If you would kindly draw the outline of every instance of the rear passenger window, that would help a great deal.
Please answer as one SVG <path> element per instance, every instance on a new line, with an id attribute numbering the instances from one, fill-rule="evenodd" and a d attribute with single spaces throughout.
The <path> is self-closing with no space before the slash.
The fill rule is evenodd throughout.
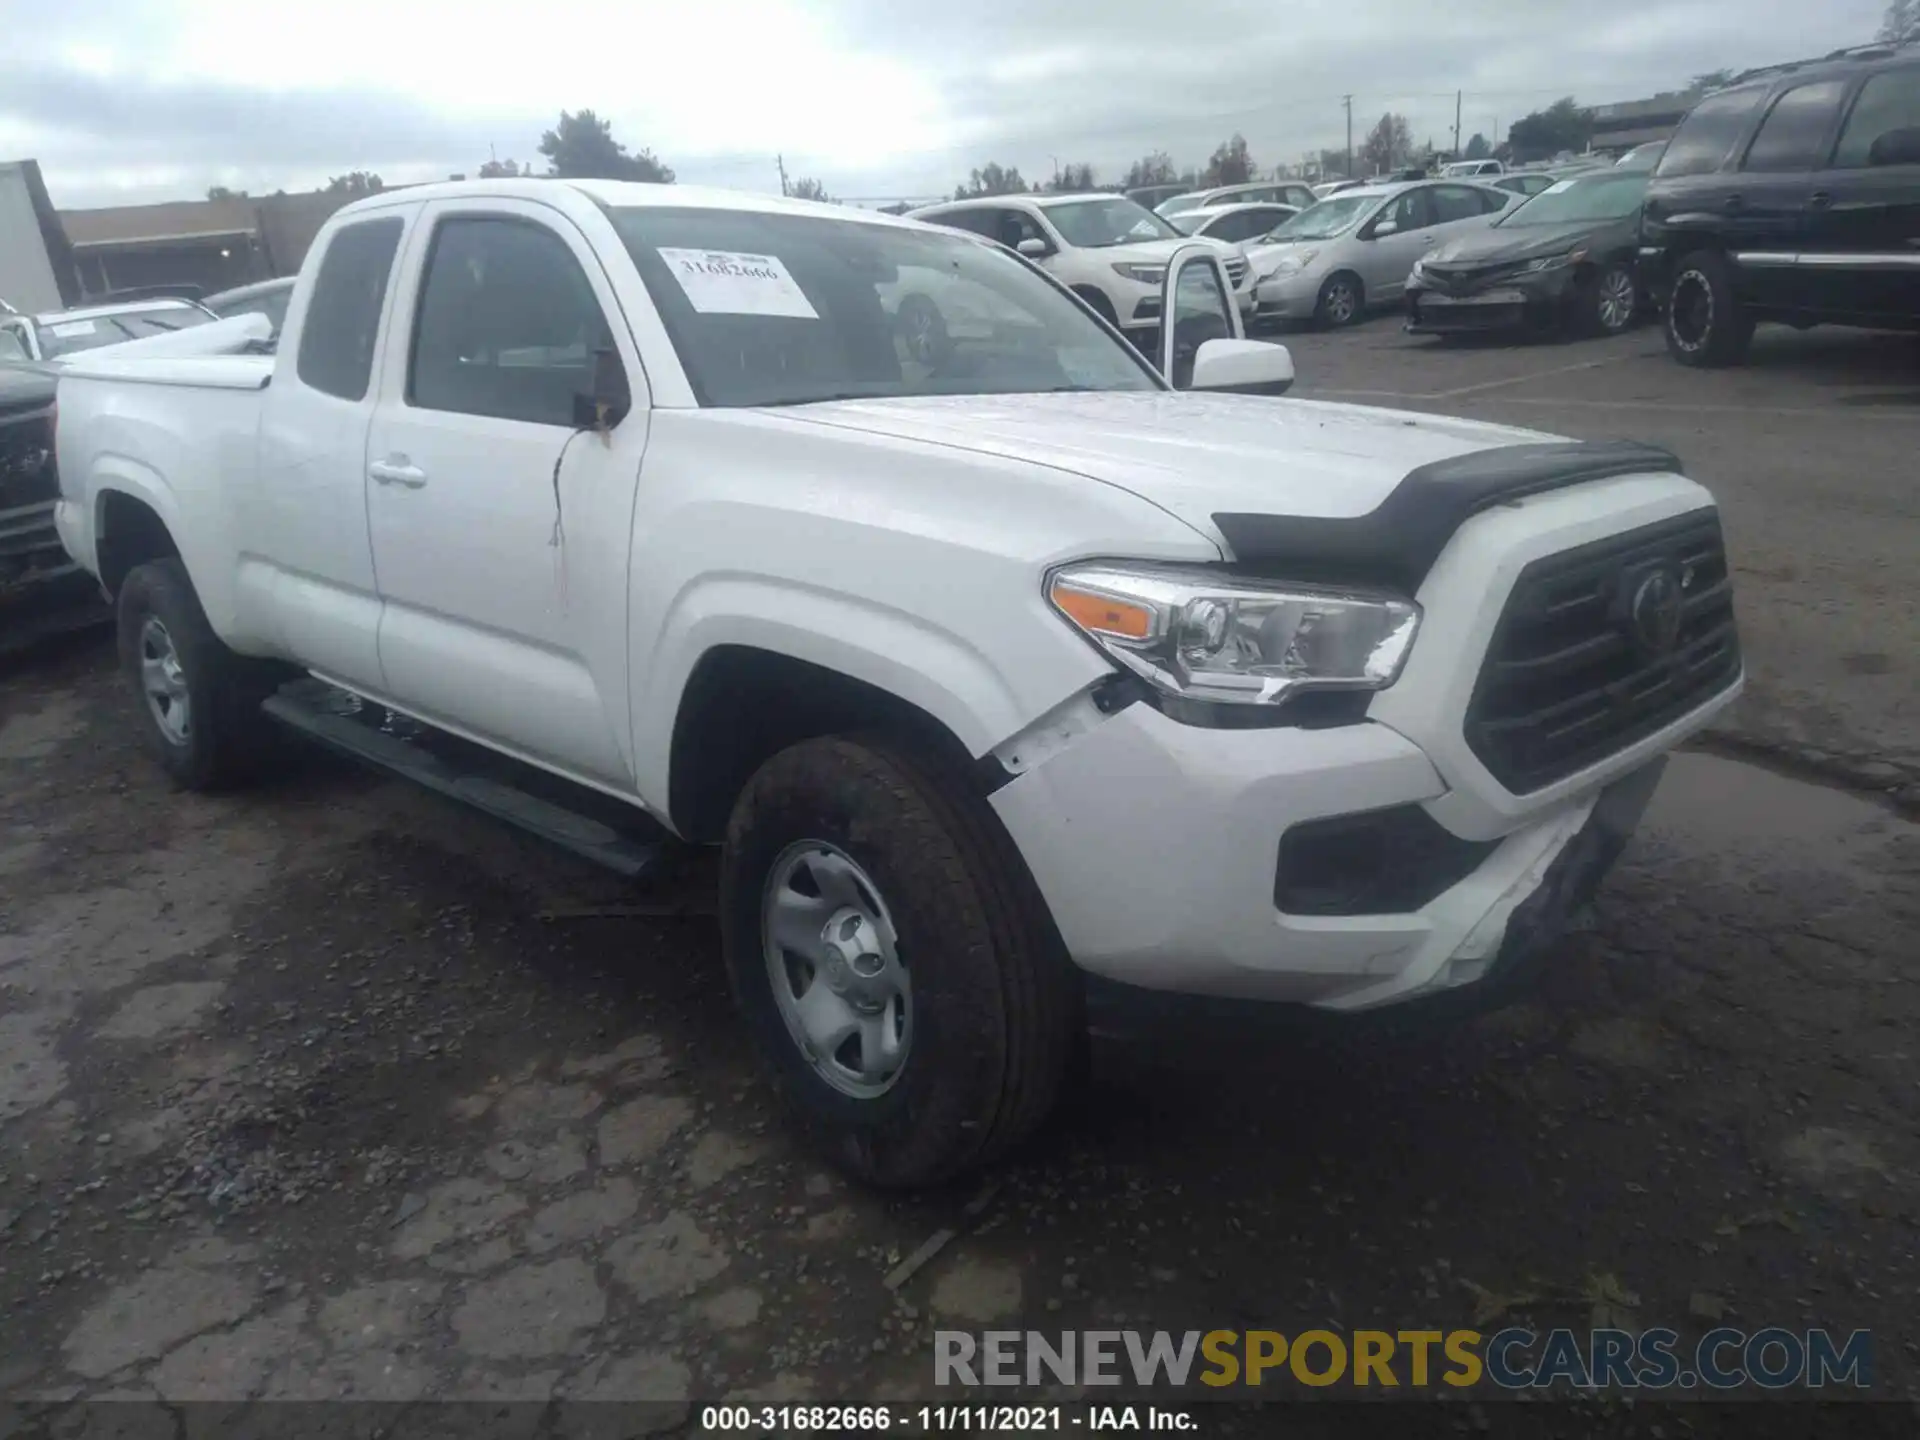
<path id="1" fill-rule="evenodd" d="M 1920 66 L 1882 72 L 1865 81 L 1839 139 L 1833 163 L 1835 168 L 1860 168 L 1892 162 L 1883 157 L 1889 147 L 1874 148 L 1883 137 L 1898 131 L 1920 129 Z"/>
<path id="2" fill-rule="evenodd" d="M 1751 116 L 1765 97 L 1766 89 L 1758 86 L 1714 95 L 1702 100 L 1685 118 L 1666 149 L 1655 172 L 1657 178 L 1673 178 L 1708 173 L 1717 169 L 1726 159 Z"/>
<path id="3" fill-rule="evenodd" d="M 1445 224 L 1477 217 L 1485 213 L 1476 190 L 1457 185 L 1437 185 L 1431 191 L 1435 219 L 1430 223 Z"/>
<path id="4" fill-rule="evenodd" d="M 1805 84 L 1782 94 L 1766 117 L 1748 151 L 1743 167 L 1745 171 L 1767 173 L 1807 171 L 1822 163 L 1833 121 L 1847 84 L 1842 79 Z"/>
<path id="5" fill-rule="evenodd" d="M 398 216 L 348 224 L 335 232 L 323 257 L 308 304 L 296 364 L 296 372 L 304 385 L 350 402 L 364 399 L 368 389 L 381 312 L 404 223 Z"/>
<path id="6" fill-rule="evenodd" d="M 588 280 L 568 245 L 557 234 L 534 222 L 498 217 L 445 219 L 436 230 L 419 301 L 406 397 L 416 407 L 572 428 L 575 397 L 592 394 L 597 351 L 613 349 L 612 334 Z"/>

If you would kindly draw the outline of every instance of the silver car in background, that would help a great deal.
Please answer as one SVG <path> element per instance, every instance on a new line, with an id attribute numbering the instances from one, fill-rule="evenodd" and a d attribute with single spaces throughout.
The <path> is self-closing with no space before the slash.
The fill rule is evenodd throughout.
<path id="1" fill-rule="evenodd" d="M 1440 243 L 1487 224 L 1522 197 L 1481 184 L 1444 180 L 1368 185 L 1338 193 L 1304 211 L 1260 242 L 1243 247 L 1254 273 L 1256 320 L 1311 321 L 1330 328 L 1351 324 L 1372 307 L 1398 302 L 1414 263 Z"/>

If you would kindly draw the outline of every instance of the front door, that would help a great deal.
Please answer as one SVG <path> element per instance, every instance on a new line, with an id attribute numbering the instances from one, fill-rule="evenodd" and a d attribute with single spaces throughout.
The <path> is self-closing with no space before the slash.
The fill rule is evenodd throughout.
<path id="1" fill-rule="evenodd" d="M 1414 187 L 1402 192 L 1384 206 L 1378 216 L 1362 231 L 1360 259 L 1361 276 L 1370 302 L 1390 301 L 1402 295 L 1411 267 L 1436 244 L 1430 196 L 1427 187 Z"/>
<path id="2" fill-rule="evenodd" d="M 649 417 L 639 364 L 603 269 L 584 237 L 559 213 L 535 202 L 437 202 L 423 216 L 424 263 L 410 267 L 395 312 L 411 328 L 410 345 L 393 348 L 367 441 L 367 492 L 377 578 L 384 604 L 378 647 L 392 700 L 423 718 L 616 790 L 629 787 L 626 623 L 633 506 Z M 611 428 L 582 427 L 580 404 L 607 392 L 610 369 L 634 389 L 630 406 Z"/>
<path id="3" fill-rule="evenodd" d="M 1748 299 L 1778 313 L 1825 308 L 1824 286 L 1799 260 L 1807 237 L 1813 172 L 1830 149 L 1847 80 L 1830 78 L 1785 90 L 1769 107 L 1739 162 L 1724 201 L 1726 243 L 1738 258 Z"/>
<path id="4" fill-rule="evenodd" d="M 1853 102 L 1828 165 L 1813 177 L 1807 235 L 1799 267 L 1807 281 L 1818 286 L 1830 310 L 1868 324 L 1896 319 L 1920 320 L 1920 64 L 1885 70 L 1866 79 Z"/>

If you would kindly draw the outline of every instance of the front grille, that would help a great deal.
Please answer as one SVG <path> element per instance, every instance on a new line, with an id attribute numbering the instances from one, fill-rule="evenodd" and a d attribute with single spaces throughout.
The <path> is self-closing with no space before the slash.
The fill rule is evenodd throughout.
<path id="1" fill-rule="evenodd" d="M 1655 733 L 1734 683 L 1741 668 L 1729 570 L 1717 511 L 1708 510 L 1538 560 L 1522 570 L 1495 631 L 1463 727 L 1468 745 L 1495 778 L 1517 795 L 1539 790 Z M 1635 617 L 1636 600 L 1659 574 L 1679 584 L 1679 619 L 1670 644 Z"/>
<path id="2" fill-rule="evenodd" d="M 51 410 L 47 408 L 26 418 L 0 417 L 0 510 L 56 499 L 59 491 L 53 453 L 54 437 Z"/>
<path id="3" fill-rule="evenodd" d="M 1437 265 L 1429 261 L 1422 270 L 1422 276 L 1436 288 L 1450 294 L 1467 293 L 1488 285 L 1517 276 L 1525 271 L 1525 262 L 1508 262 L 1490 266 L 1474 267 Z"/>
<path id="4" fill-rule="evenodd" d="M 1238 289 L 1248 272 L 1249 262 L 1243 257 L 1228 257 L 1223 264 L 1229 281 L 1234 288 Z"/>

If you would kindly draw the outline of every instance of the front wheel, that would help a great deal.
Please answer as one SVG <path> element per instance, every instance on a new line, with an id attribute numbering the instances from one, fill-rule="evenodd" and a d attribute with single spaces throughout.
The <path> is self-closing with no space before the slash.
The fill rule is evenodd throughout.
<path id="1" fill-rule="evenodd" d="M 931 1184 L 989 1162 L 1033 1131 L 1055 1107 L 1080 1025 L 1071 968 L 1011 843 L 962 776 L 881 739 L 826 738 L 801 743 L 773 757 L 749 782 L 730 816 L 722 863 L 721 912 L 725 957 L 736 1000 L 786 1100 L 828 1156 L 865 1182 L 890 1188 Z"/>
<path id="2" fill-rule="evenodd" d="M 1616 262 L 1602 270 L 1593 280 L 1581 298 L 1581 328 L 1594 335 L 1611 336 L 1622 334 L 1633 326 L 1638 312 L 1638 288 L 1633 270 L 1628 264 Z"/>
<path id="3" fill-rule="evenodd" d="M 1364 293 L 1361 281 L 1355 275 L 1343 272 L 1330 277 L 1322 286 L 1316 305 L 1315 320 L 1322 328 L 1341 328 L 1352 324 L 1361 317 L 1364 307 Z"/>
<path id="4" fill-rule="evenodd" d="M 1734 293 L 1731 270 L 1724 256 L 1712 251 L 1698 251 L 1682 259 L 1674 270 L 1665 316 L 1665 333 L 1669 351 L 1680 364 L 1700 368 L 1735 365 L 1743 359 L 1754 332 L 1754 322 Z"/>

